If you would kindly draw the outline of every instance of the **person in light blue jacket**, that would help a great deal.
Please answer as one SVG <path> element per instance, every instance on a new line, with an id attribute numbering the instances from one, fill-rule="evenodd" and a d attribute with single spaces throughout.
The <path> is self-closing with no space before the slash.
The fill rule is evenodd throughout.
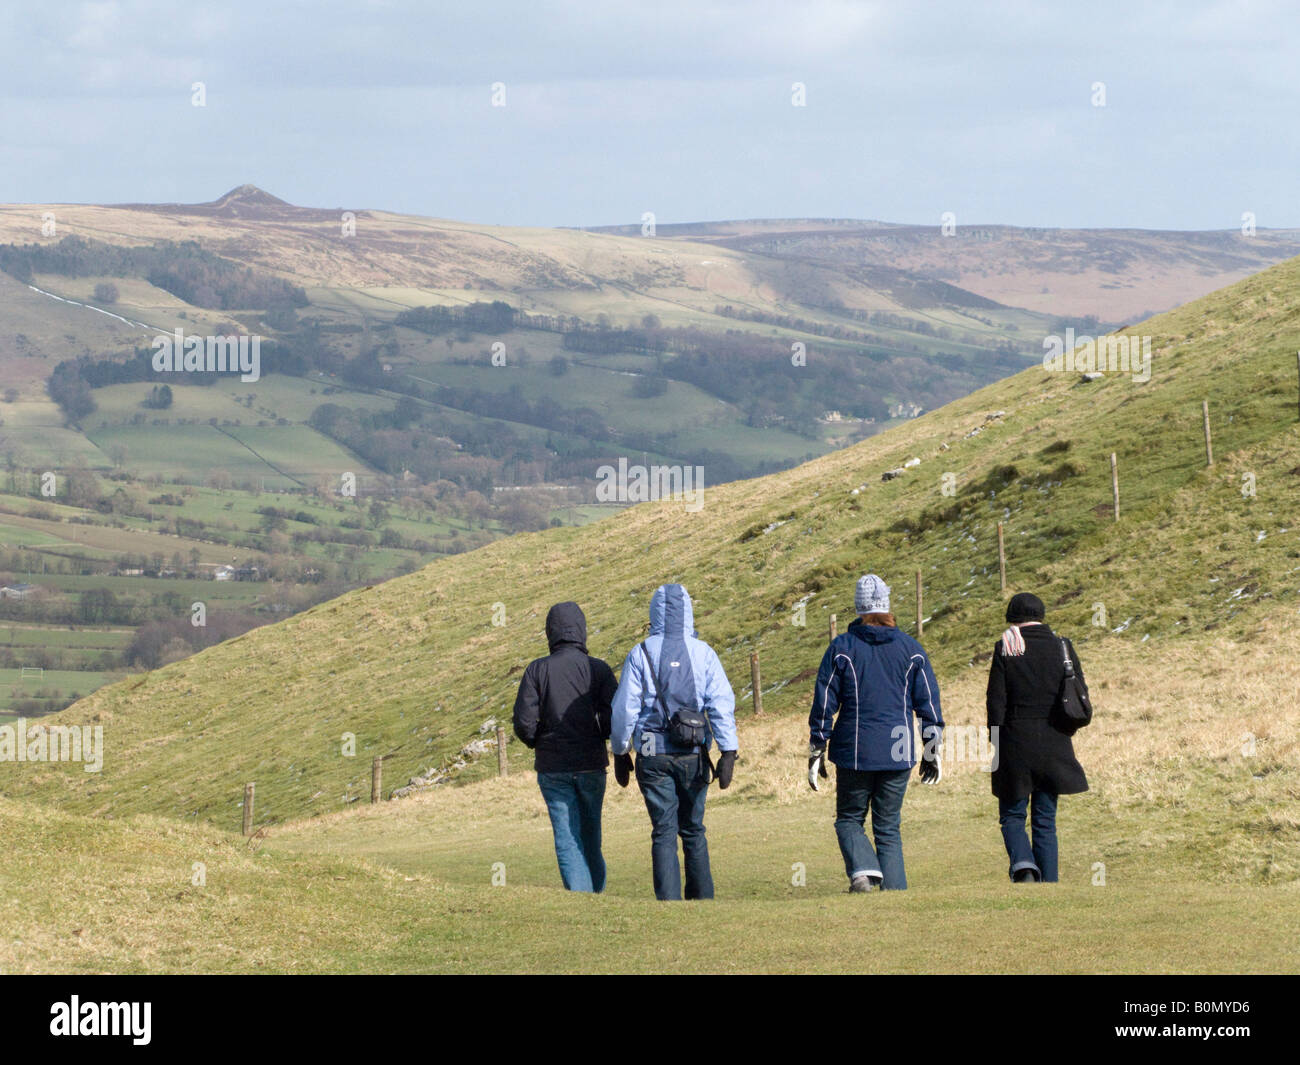
<path id="1" fill-rule="evenodd" d="M 674 901 L 683 897 L 676 837 L 681 837 L 686 867 L 685 899 L 712 899 L 714 891 L 703 819 L 708 788 L 715 773 L 707 752 L 715 740 L 720 753 L 715 775 L 722 790 L 732 782 L 738 745 L 732 689 L 715 651 L 695 635 L 692 600 L 681 584 L 667 584 L 656 589 L 651 599 L 649 636 L 628 653 L 613 702 L 610 740 L 617 781 L 625 787 L 633 768 L 652 823 L 652 861 L 655 898 Z M 629 751 L 637 752 L 634 767 Z"/>

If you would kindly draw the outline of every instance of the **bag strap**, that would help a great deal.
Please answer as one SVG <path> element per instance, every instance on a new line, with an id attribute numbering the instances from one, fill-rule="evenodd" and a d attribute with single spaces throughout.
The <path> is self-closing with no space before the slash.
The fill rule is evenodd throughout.
<path id="1" fill-rule="evenodd" d="M 1066 677 L 1072 677 L 1075 675 L 1068 642 L 1065 638 L 1060 638 L 1060 643 L 1062 649 L 1065 673 Z"/>
<path id="2" fill-rule="evenodd" d="M 646 645 L 643 641 L 639 646 L 646 661 L 650 676 L 654 678 L 656 703 L 664 718 L 664 725 L 666 730 L 671 724 L 670 717 L 667 704 L 654 673 L 654 664 L 648 652 Z"/>
<path id="3" fill-rule="evenodd" d="M 715 776 L 715 768 L 704 743 L 697 748 L 701 757 L 701 769 L 706 777 L 706 782 L 711 783 Z M 671 720 L 666 702 L 656 676 L 655 680 L 656 696 L 656 703 L 664 717 L 666 730 L 671 728 Z M 651 676 L 654 677 L 654 665 L 644 641 L 639 645 L 645 660 Z M 712 735 L 712 722 L 705 713 L 706 726 Z"/>

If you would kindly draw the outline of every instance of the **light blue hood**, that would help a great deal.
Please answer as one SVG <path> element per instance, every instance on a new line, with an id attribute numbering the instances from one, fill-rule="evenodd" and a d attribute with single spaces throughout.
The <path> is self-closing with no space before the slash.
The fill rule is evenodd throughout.
<path id="1" fill-rule="evenodd" d="M 696 635 L 692 601 L 684 586 L 675 583 L 659 586 L 652 595 L 649 612 L 650 628 L 646 639 L 632 648 L 624 663 L 620 684 L 614 700 L 610 748 L 619 755 L 633 747 L 639 756 L 686 753 L 672 742 L 668 734 L 669 717 L 679 709 L 693 709 L 707 714 L 711 729 L 706 748 L 716 741 L 721 750 L 737 750 L 733 692 L 716 653 Z M 661 691 L 669 711 L 659 705 Z"/>
<path id="2" fill-rule="evenodd" d="M 693 603 L 686 589 L 681 584 L 668 584 L 658 587 L 652 596 L 649 613 L 650 623 L 649 635 L 680 637 L 684 635 L 696 637 L 693 614 Z"/>

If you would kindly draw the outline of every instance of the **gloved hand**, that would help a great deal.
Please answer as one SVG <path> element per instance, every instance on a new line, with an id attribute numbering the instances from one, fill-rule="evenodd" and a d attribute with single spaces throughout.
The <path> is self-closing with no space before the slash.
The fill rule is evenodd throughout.
<path id="1" fill-rule="evenodd" d="M 736 750 L 722 751 L 715 770 L 715 775 L 720 789 L 724 790 L 728 788 L 732 781 L 737 754 Z"/>
<path id="2" fill-rule="evenodd" d="M 826 766 L 826 744 L 809 743 L 808 782 L 813 791 L 820 791 L 817 778 L 830 779 Z"/>
<path id="3" fill-rule="evenodd" d="M 634 763 L 630 753 L 623 754 L 614 756 L 614 772 L 616 780 L 620 787 L 627 787 L 631 776 L 634 771 Z"/>
<path id="4" fill-rule="evenodd" d="M 919 767 L 920 779 L 923 784 L 931 784 L 938 783 L 941 779 L 942 771 L 939 746 L 941 739 L 941 733 L 936 729 L 931 729 L 925 738 L 922 750 L 922 755 Z"/>

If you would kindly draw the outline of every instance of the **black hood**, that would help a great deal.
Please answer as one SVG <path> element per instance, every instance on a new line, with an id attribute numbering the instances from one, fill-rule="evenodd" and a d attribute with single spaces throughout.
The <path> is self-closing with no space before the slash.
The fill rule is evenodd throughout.
<path id="1" fill-rule="evenodd" d="M 574 645 L 586 653 L 586 621 L 582 609 L 574 602 L 562 602 L 551 607 L 546 618 L 546 633 L 550 651 L 554 653 L 561 645 Z"/>

